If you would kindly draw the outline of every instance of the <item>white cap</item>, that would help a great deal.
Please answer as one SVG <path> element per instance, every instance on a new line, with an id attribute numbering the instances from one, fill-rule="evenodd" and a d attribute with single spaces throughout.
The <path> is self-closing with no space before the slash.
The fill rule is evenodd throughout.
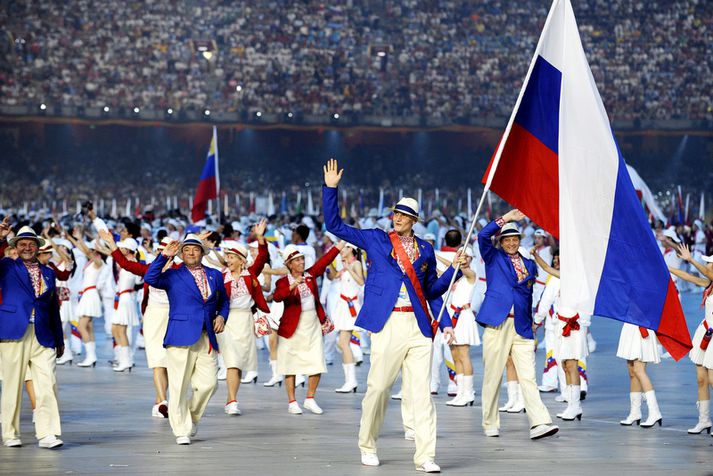
<path id="1" fill-rule="evenodd" d="M 432 233 L 426 233 L 423 237 L 424 240 L 429 241 L 436 241 L 436 238 L 434 234 Z"/>
<path id="2" fill-rule="evenodd" d="M 463 250 L 465 251 L 465 255 L 472 258 L 474 255 L 473 251 L 471 246 L 465 246 L 459 248 L 459 251 Z"/>
<path id="3" fill-rule="evenodd" d="M 539 236 L 546 237 L 547 235 L 547 234 L 543 229 L 539 229 L 539 228 L 534 232 L 534 236 Z"/>
<path id="4" fill-rule="evenodd" d="M 122 240 L 117 243 L 117 247 L 120 248 L 127 249 L 133 252 L 137 251 L 138 249 L 138 244 L 134 238 L 129 237 L 123 240 Z"/>
<path id="5" fill-rule="evenodd" d="M 73 248 L 72 243 L 67 240 L 63 238 L 53 238 L 53 241 L 55 245 L 59 246 L 63 246 L 70 250 Z"/>
<path id="6" fill-rule="evenodd" d="M 419 216 L 420 210 L 418 202 L 414 199 L 409 197 L 402 197 L 398 202 L 393 209 L 394 212 L 399 212 L 413 217 L 418 220 Z"/>
<path id="7" fill-rule="evenodd" d="M 696 219 L 695 221 L 694 219 L 694 225 L 696 225 L 699 229 L 703 229 L 704 228 L 704 224 L 703 223 L 700 219 Z"/>
<path id="8" fill-rule="evenodd" d="M 679 244 L 681 243 L 680 239 L 677 234 L 674 227 L 672 226 L 663 231 L 663 235 L 669 238 L 675 242 L 675 243 Z"/>
<path id="9" fill-rule="evenodd" d="M 240 256 L 245 259 L 247 259 L 248 251 L 246 247 L 241 243 L 237 241 L 233 240 L 223 240 L 221 243 L 221 249 L 226 253 L 231 253 Z"/>
<path id="10" fill-rule="evenodd" d="M 709 263 L 713 263 L 713 255 L 709 256 L 704 256 L 706 255 L 702 256 L 701 255 L 701 259 L 706 262 Z"/>
<path id="11" fill-rule="evenodd" d="M 294 244 L 288 244 L 282 252 L 283 260 L 285 264 L 292 260 L 301 256 L 304 257 L 304 255 Z"/>

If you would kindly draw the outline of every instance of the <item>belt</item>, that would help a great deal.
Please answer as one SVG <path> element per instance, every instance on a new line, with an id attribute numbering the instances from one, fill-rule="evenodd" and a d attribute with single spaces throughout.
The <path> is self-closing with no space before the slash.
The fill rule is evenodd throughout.
<path id="1" fill-rule="evenodd" d="M 507 315 L 507 318 L 514 318 L 514 314 L 510 313 Z"/>
<path id="2" fill-rule="evenodd" d="M 451 309 L 457 312 L 461 312 L 463 310 L 470 309 L 471 305 L 469 304 L 465 304 L 461 306 L 456 306 L 452 304 L 450 304 Z"/>
<path id="3" fill-rule="evenodd" d="M 414 312 L 414 308 L 411 306 L 404 306 L 402 307 L 394 307 L 392 310 L 392 312 Z"/>
<path id="4" fill-rule="evenodd" d="M 642 338 L 648 338 L 649 334 L 648 329 L 647 329 L 643 327 L 639 326 L 639 331 L 640 333 Z"/>
<path id="5" fill-rule="evenodd" d="M 93 289 L 97 289 L 97 287 L 95 284 L 94 286 L 90 286 L 79 292 L 79 296 L 80 296 L 85 293 L 85 292 Z"/>
<path id="6" fill-rule="evenodd" d="M 558 315 L 558 320 L 565 322 L 565 325 L 562 331 L 562 337 L 568 337 L 571 335 L 571 331 L 575 330 L 580 330 L 580 324 L 578 323 L 579 315 L 577 314 L 570 318 L 565 318 Z"/>
<path id="7" fill-rule="evenodd" d="M 357 314 L 354 303 L 359 298 L 356 296 L 351 298 L 346 296 L 342 294 L 340 294 L 341 299 L 342 299 L 347 302 L 349 312 L 352 317 L 356 317 L 358 315 Z"/>
<path id="8" fill-rule="evenodd" d="M 537 284 L 546 285 L 546 282 L 540 281 L 541 280 L 536 280 L 536 282 Z"/>
<path id="9" fill-rule="evenodd" d="M 136 291 L 133 289 L 127 289 L 115 293 L 114 306 L 113 306 L 116 311 L 118 308 L 119 300 L 121 295 L 123 294 L 130 293 Z"/>

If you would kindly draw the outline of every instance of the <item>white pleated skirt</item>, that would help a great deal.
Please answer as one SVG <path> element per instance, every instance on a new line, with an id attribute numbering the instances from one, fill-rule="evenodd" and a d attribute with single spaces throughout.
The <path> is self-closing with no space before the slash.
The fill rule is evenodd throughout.
<path id="1" fill-rule="evenodd" d="M 455 341 L 452 345 L 464 345 L 477 346 L 482 345 L 478 331 L 478 324 L 476 323 L 475 316 L 471 309 L 466 309 L 461 311 L 460 316 L 454 329 L 455 337 Z"/>
<path id="2" fill-rule="evenodd" d="M 326 368 L 321 327 L 316 311 L 312 310 L 301 313 L 295 333 L 289 338 L 279 337 L 277 367 L 278 373 L 284 375 L 294 375 L 298 374 L 311 375 L 326 373 Z"/>
<path id="3" fill-rule="evenodd" d="M 334 323 L 335 329 L 337 331 L 350 331 L 354 330 L 354 324 L 357 316 L 352 316 L 349 310 L 349 307 L 347 302 L 339 297 L 337 297 L 337 302 L 335 303 L 331 317 Z M 358 301 L 353 301 L 355 313 L 358 315 L 360 307 Z"/>
<path id="4" fill-rule="evenodd" d="M 225 368 L 237 368 L 244 372 L 251 371 L 257 371 L 258 367 L 256 341 L 254 331 L 254 319 L 251 310 L 231 309 L 223 332 L 216 335 L 217 337 L 220 353 L 225 363 Z"/>
<path id="5" fill-rule="evenodd" d="M 625 323 L 622 328 L 617 352 L 616 356 L 626 360 L 637 360 L 647 363 L 660 363 L 660 357 L 658 347 L 658 340 L 654 332 L 650 330 L 647 338 L 643 338 L 640 333 L 638 326 L 627 323 Z"/>
<path id="6" fill-rule="evenodd" d="M 167 368 L 166 348 L 162 345 L 166 334 L 169 317 L 169 305 L 149 302 L 144 315 L 143 330 L 147 363 L 149 368 Z"/>
<path id="7" fill-rule="evenodd" d="M 97 289 L 89 289 L 81 295 L 77 309 L 77 315 L 80 317 L 98 317 L 102 316 L 102 304 L 99 293 Z"/>

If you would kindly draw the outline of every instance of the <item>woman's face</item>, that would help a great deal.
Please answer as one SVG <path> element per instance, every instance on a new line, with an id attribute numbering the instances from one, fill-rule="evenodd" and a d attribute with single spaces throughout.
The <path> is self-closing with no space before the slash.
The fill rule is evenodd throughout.
<path id="1" fill-rule="evenodd" d="M 293 259 L 286 264 L 291 273 L 302 274 L 305 270 L 305 260 L 303 256 L 298 257 Z"/>
<path id="2" fill-rule="evenodd" d="M 228 267 L 232 271 L 236 271 L 242 269 L 245 263 L 245 259 L 241 256 L 234 253 L 226 253 L 225 257 Z"/>

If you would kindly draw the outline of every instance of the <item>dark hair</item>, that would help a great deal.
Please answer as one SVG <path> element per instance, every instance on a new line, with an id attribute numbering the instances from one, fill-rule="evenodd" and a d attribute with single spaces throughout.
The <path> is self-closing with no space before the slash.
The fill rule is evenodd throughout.
<path id="1" fill-rule="evenodd" d="M 167 230 L 162 228 L 163 229 L 158 230 L 156 237 L 157 242 L 160 243 L 167 235 L 168 237 L 168 232 Z"/>
<path id="2" fill-rule="evenodd" d="M 207 241 L 211 241 L 216 245 L 214 246 L 219 246 L 222 240 L 221 235 L 218 233 L 214 231 L 206 238 Z"/>
<path id="3" fill-rule="evenodd" d="M 127 222 L 125 225 L 127 232 L 132 238 L 136 239 L 140 236 L 141 232 L 140 226 L 138 224 L 131 222 Z"/>
<path id="4" fill-rule="evenodd" d="M 444 238 L 445 240 L 445 244 L 449 247 L 454 248 L 460 246 L 462 242 L 462 235 L 460 231 L 456 229 L 451 229 L 446 233 Z"/>
<path id="5" fill-rule="evenodd" d="M 302 240 L 302 241 L 306 241 L 309 236 L 310 231 L 309 227 L 303 224 L 302 224 L 298 226 L 297 226 L 294 231 L 299 235 Z"/>

